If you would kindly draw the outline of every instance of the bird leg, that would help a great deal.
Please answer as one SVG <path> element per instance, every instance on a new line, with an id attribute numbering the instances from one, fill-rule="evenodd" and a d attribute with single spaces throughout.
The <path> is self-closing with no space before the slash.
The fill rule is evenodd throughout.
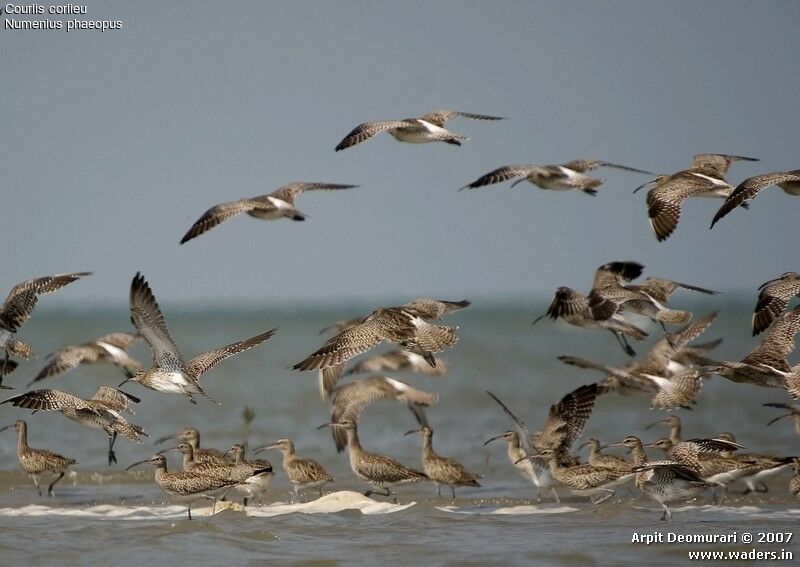
<path id="1" fill-rule="evenodd" d="M 557 504 L 560 504 L 561 502 L 558 493 L 554 487 L 551 487 L 551 491 Z"/>
<path id="2" fill-rule="evenodd" d="M 115 453 L 113 449 L 114 444 L 117 437 L 117 432 L 113 431 L 108 437 L 109 441 L 108 452 L 108 464 L 110 467 L 113 463 L 117 463 L 117 459 Z"/>
<path id="3" fill-rule="evenodd" d="M 65 476 L 65 471 L 61 471 L 59 475 L 48 487 L 48 495 L 52 497 L 56 496 L 55 495 L 53 489 L 55 484 Z"/>
<path id="4" fill-rule="evenodd" d="M 243 498 L 243 506 L 246 507 L 248 502 L 248 498 L 249 497 L 245 496 Z"/>
<path id="5" fill-rule="evenodd" d="M 626 337 L 621 333 L 610 328 L 610 331 L 615 337 L 625 353 L 632 357 L 636 356 L 635 352 L 628 342 Z"/>
<path id="6" fill-rule="evenodd" d="M 455 500 L 455 490 L 454 486 L 451 486 L 451 495 L 453 500 Z"/>
<path id="7" fill-rule="evenodd" d="M 671 522 L 672 520 L 672 514 L 671 512 L 665 503 L 661 503 L 664 511 L 660 519 L 662 521 L 667 521 Z"/>
<path id="8" fill-rule="evenodd" d="M 610 498 L 614 495 L 614 491 L 609 489 L 601 489 L 601 490 L 606 493 L 599 498 L 595 500 L 593 500 L 590 496 L 590 502 L 591 500 L 592 504 L 596 505 Z"/>
<path id="9" fill-rule="evenodd" d="M 41 498 L 42 495 L 41 490 L 38 479 L 38 475 L 31 475 L 31 479 L 32 479 L 37 489 L 38 493 Z"/>
<path id="10" fill-rule="evenodd" d="M 437 483 L 436 482 L 436 487 L 437 497 L 441 497 L 441 489 L 439 484 Z"/>
<path id="11" fill-rule="evenodd" d="M 191 509 L 191 504 L 187 504 L 187 509 L 188 519 L 191 520 L 192 520 Z"/>

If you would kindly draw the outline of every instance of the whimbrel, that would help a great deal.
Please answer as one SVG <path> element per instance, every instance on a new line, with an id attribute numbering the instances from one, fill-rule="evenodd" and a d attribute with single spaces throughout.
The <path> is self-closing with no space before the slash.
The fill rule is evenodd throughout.
<path id="1" fill-rule="evenodd" d="M 682 423 L 680 417 L 676 415 L 670 415 L 665 418 L 649 424 L 645 428 L 646 431 L 657 425 L 666 424 L 670 429 L 669 440 L 674 444 L 680 443 L 682 440 L 681 435 Z"/>
<path id="2" fill-rule="evenodd" d="M 755 384 L 763 387 L 784 388 L 795 398 L 800 392 L 800 367 L 790 368 L 787 358 L 795 348 L 795 337 L 800 329 L 800 305 L 778 317 L 768 329 L 758 346 L 739 362 L 724 361 L 716 362 L 718 374 L 734 382 Z"/>
<path id="3" fill-rule="evenodd" d="M 522 177 L 511 184 L 512 188 L 523 181 L 527 181 L 545 190 L 565 191 L 577 189 L 588 195 L 595 196 L 598 188 L 604 181 L 584 174 L 599 167 L 607 167 L 649 175 L 654 175 L 650 172 L 595 159 L 580 159 L 557 165 L 507 165 L 496 169 L 480 177 L 476 180 L 460 189 L 473 189 Z"/>
<path id="4" fill-rule="evenodd" d="M 234 455 L 234 463 L 230 471 L 230 478 L 241 483 L 234 488 L 236 490 L 244 493 L 243 500 L 243 505 L 247 507 L 248 497 L 261 497 L 266 490 L 273 476 L 273 467 L 269 461 L 262 459 L 248 460 L 245 458 L 246 450 L 245 445 L 241 443 L 237 443 L 232 446 L 228 453 Z"/>
<path id="5" fill-rule="evenodd" d="M 294 199 L 304 191 L 313 190 L 343 190 L 357 187 L 356 185 L 308 182 L 293 182 L 282 186 L 273 192 L 269 194 L 218 204 L 209 209 L 193 224 L 180 241 L 180 245 L 199 236 L 232 217 L 245 213 L 252 217 L 265 220 L 274 220 L 282 218 L 288 218 L 295 221 L 304 221 L 307 217 L 295 207 Z"/>
<path id="6" fill-rule="evenodd" d="M 34 356 L 34 352 L 32 348 L 14 336 L 23 324 L 29 320 L 38 300 L 38 296 L 51 293 L 71 283 L 84 276 L 92 274 L 89 272 L 76 272 L 46 276 L 27 280 L 17 284 L 12 288 L 0 308 L 0 348 L 4 349 L 5 355 L 4 359 L 0 365 L 0 388 L 10 389 L 2 385 L 2 378 L 16 368 L 16 363 L 10 360 L 11 355 L 28 360 Z"/>
<path id="7" fill-rule="evenodd" d="M 525 437 L 518 432 L 509 430 L 500 435 L 491 438 L 484 443 L 485 446 L 498 439 L 504 439 L 507 443 L 507 454 L 510 462 L 521 475 L 535 485 L 537 489 L 536 496 L 537 502 L 542 502 L 541 492 L 542 488 L 549 488 L 557 504 L 561 501 L 554 486 L 552 476 L 546 462 L 542 459 L 526 459 L 530 454 L 523 446 L 521 439 Z"/>
<path id="8" fill-rule="evenodd" d="M 287 438 L 282 438 L 272 443 L 256 448 L 254 452 L 256 454 L 269 449 L 279 449 L 283 456 L 283 468 L 287 477 L 292 484 L 295 498 L 299 500 L 299 490 L 306 488 L 317 488 L 322 497 L 322 486 L 329 482 L 334 482 L 334 478 L 315 460 L 298 457 L 295 452 L 295 447 L 293 441 Z"/>
<path id="9" fill-rule="evenodd" d="M 48 356 L 49 362 L 28 385 L 28 387 L 37 382 L 48 378 L 52 378 L 73 370 L 81 364 L 113 364 L 120 368 L 127 377 L 132 377 L 134 372 L 142 370 L 142 364 L 130 356 L 127 352 L 139 336 L 138 334 L 118 332 L 108 334 L 91 341 L 78 345 L 68 345 Z"/>
<path id="10" fill-rule="evenodd" d="M 418 482 L 429 480 L 426 474 L 406 466 L 394 459 L 384 455 L 368 452 L 361 447 L 358 436 L 356 423 L 348 420 L 343 420 L 336 423 L 324 424 L 320 427 L 329 426 L 344 429 L 347 433 L 347 442 L 351 469 L 358 478 L 371 484 L 373 488 L 365 492 L 365 496 L 369 497 L 373 494 L 380 494 L 386 496 L 393 497 L 393 501 L 397 503 L 397 495 L 390 490 L 389 486 L 394 484 Z M 377 489 L 382 489 L 378 493 Z"/>
<path id="11" fill-rule="evenodd" d="M 791 171 L 775 172 L 754 176 L 746 179 L 736 187 L 726 199 L 713 218 L 710 228 L 713 228 L 716 223 L 736 208 L 748 204 L 764 189 L 776 184 L 787 194 L 793 196 L 800 196 L 800 169 Z"/>
<path id="12" fill-rule="evenodd" d="M 17 420 L 14 424 L 0 428 L 0 432 L 13 427 L 18 433 L 17 453 L 20 466 L 33 481 L 37 489 L 39 496 L 43 496 L 39 482 L 39 476 L 45 474 L 56 475 L 55 479 L 49 484 L 47 494 L 54 497 L 54 486 L 63 477 L 70 466 L 76 463 L 75 459 L 67 458 L 47 450 L 29 447 L 27 441 L 27 423 L 23 420 Z"/>
<path id="13" fill-rule="evenodd" d="M 580 446 L 579 450 L 585 446 L 588 447 L 589 455 L 588 464 L 596 467 L 617 469 L 622 470 L 627 468 L 632 469 L 634 465 L 626 459 L 615 455 L 605 454 L 601 452 L 602 449 L 616 444 L 602 445 L 597 438 L 590 438 Z"/>
<path id="14" fill-rule="evenodd" d="M 30 391 L 4 400 L 1 404 L 10 403 L 15 406 L 36 411 L 59 411 L 69 419 L 87 427 L 101 429 L 107 434 L 109 442 L 108 451 L 108 465 L 117 462 L 113 447 L 118 434 L 137 443 L 141 443 L 141 437 L 146 435 L 142 427 L 129 423 L 121 413 L 126 412 L 133 414 L 132 404 L 141 402 L 139 398 L 107 386 L 100 386 L 93 397 L 87 400 L 63 391 L 46 389 Z"/>
<path id="15" fill-rule="evenodd" d="M 779 402 L 781 403 L 765 403 L 763 406 L 780 408 L 789 411 L 769 421 L 766 425 L 769 426 L 784 418 L 791 417 L 794 422 L 796 434 L 800 435 L 800 404 L 790 404 Z"/>
<path id="16" fill-rule="evenodd" d="M 636 475 L 629 467 L 622 469 L 599 467 L 593 466 L 589 464 L 563 465 L 557 453 L 553 449 L 547 448 L 542 450 L 538 450 L 538 454 L 533 456 L 543 458 L 547 461 L 554 479 L 569 488 L 573 494 L 589 497 L 593 504 L 598 504 L 613 496 L 615 492 L 614 488 Z M 595 499 L 597 495 L 601 496 Z"/>
<path id="17" fill-rule="evenodd" d="M 420 390 L 403 381 L 384 376 L 375 376 L 356 380 L 337 387 L 334 391 L 332 406 L 331 422 L 349 421 L 357 423 L 360 414 L 364 408 L 373 402 L 384 399 L 393 400 L 411 406 L 422 406 L 427 407 L 438 402 L 438 394 L 428 392 Z M 343 451 L 347 443 L 347 432 L 341 428 L 332 428 L 332 435 L 338 451 Z"/>
<path id="18" fill-rule="evenodd" d="M 186 362 L 172 339 L 163 316 L 149 285 L 141 274 L 137 273 L 132 282 L 130 294 L 131 321 L 150 346 L 153 356 L 153 366 L 145 371 L 140 371 L 126 381 L 134 381 L 152 390 L 186 395 L 192 403 L 196 403 L 194 396 L 199 394 L 216 403 L 199 384 L 199 377 L 210 370 L 221 361 L 258 345 L 271 337 L 278 329 L 273 329 L 250 338 L 198 355 Z"/>
<path id="19" fill-rule="evenodd" d="M 759 286 L 760 291 L 754 311 L 752 321 L 752 330 L 753 336 L 757 335 L 770 327 L 773 323 L 785 310 L 792 296 L 800 297 L 800 274 L 793 272 L 786 272 L 777 278 L 768 281 Z"/>
<path id="20" fill-rule="evenodd" d="M 472 305 L 469 300 L 454 301 L 418 298 L 403 305 L 389 308 L 380 308 L 368 316 L 349 320 L 341 320 L 321 330 L 337 329 L 338 334 L 327 341 L 323 347 L 303 361 L 295 365 L 294 369 L 307 370 L 319 367 L 319 385 L 321 397 L 325 400 L 332 392 L 345 370 L 343 364 L 346 360 L 370 349 L 383 339 L 399 343 L 410 353 L 425 360 L 431 368 L 436 368 L 438 361 L 431 351 L 427 350 L 425 345 L 432 342 L 440 350 L 455 343 L 457 327 L 443 327 L 432 323 L 451 313 Z M 335 351 L 343 349 L 349 352 L 337 355 Z M 341 361 L 334 360 L 333 356 L 342 357 Z M 326 361 L 323 352 L 329 355 Z"/>
<path id="21" fill-rule="evenodd" d="M 196 428 L 190 427 L 179 429 L 177 433 L 161 437 L 154 442 L 155 446 L 163 443 L 168 440 L 177 439 L 179 443 L 187 443 L 192 446 L 194 459 L 199 462 L 208 462 L 220 466 L 228 466 L 232 464 L 232 461 L 226 458 L 226 454 L 219 450 L 211 448 L 200 448 L 200 433 Z"/>
<path id="22" fill-rule="evenodd" d="M 186 501 L 188 518 L 192 520 L 191 511 L 192 501 L 201 498 L 210 499 L 216 504 L 217 498 L 215 494 L 221 492 L 227 493 L 231 488 L 240 483 L 236 481 L 190 472 L 180 472 L 170 473 L 167 469 L 166 459 L 163 455 L 157 454 L 148 459 L 134 463 L 127 467 L 126 471 L 145 463 L 153 465 L 155 469 L 154 481 L 168 495 Z"/>
<path id="23" fill-rule="evenodd" d="M 457 117 L 462 117 L 477 120 L 500 120 L 505 117 L 492 116 L 449 110 L 437 110 L 416 118 L 411 118 L 399 120 L 386 120 L 362 123 L 352 130 L 335 148 L 337 152 L 363 142 L 381 132 L 386 131 L 398 141 L 412 143 L 444 142 L 460 146 L 462 141 L 469 140 L 465 136 L 451 132 L 443 127 L 448 120 Z"/>
<path id="24" fill-rule="evenodd" d="M 450 486 L 452 499 L 455 499 L 455 486 L 467 486 L 480 487 L 475 474 L 471 473 L 460 463 L 454 459 L 437 454 L 434 450 L 432 441 L 433 431 L 430 427 L 424 409 L 411 407 L 413 412 L 419 424 L 419 428 L 408 431 L 406 434 L 421 433 L 423 437 L 422 460 L 424 474 L 436 485 L 437 496 L 441 496 L 441 485 Z"/>
<path id="25" fill-rule="evenodd" d="M 658 241 L 665 241 L 676 229 L 681 213 L 681 208 L 684 200 L 690 197 L 728 198 L 735 189 L 723 178 L 733 161 L 759 161 L 754 158 L 721 154 L 697 154 L 690 167 L 671 175 L 660 175 L 651 182 L 655 185 L 647 194 L 648 215 L 651 227 Z M 649 183 L 636 188 L 635 192 Z"/>
<path id="26" fill-rule="evenodd" d="M 447 368 L 444 362 L 437 358 L 435 366 L 431 366 L 422 355 L 406 350 L 396 349 L 385 353 L 366 358 L 342 374 L 347 375 L 363 373 L 398 372 L 409 372 L 420 373 L 433 377 L 440 377 L 445 375 Z"/>
<path id="27" fill-rule="evenodd" d="M 397 343 L 412 351 L 420 353 L 433 366 L 435 362 L 433 354 L 453 345 L 457 341 L 456 328 L 434 324 L 402 306 L 398 307 L 378 308 L 361 323 L 354 326 L 329 339 L 322 347 L 292 367 L 301 371 L 335 367 L 360 354 L 369 350 L 382 341 L 386 340 Z M 322 384 L 322 390 L 327 391 L 336 384 Z"/>
<path id="28" fill-rule="evenodd" d="M 628 448 L 632 454 L 635 466 L 633 470 L 637 472 L 635 479 L 635 484 L 643 493 L 659 503 L 664 511 L 661 520 L 671 521 L 672 515 L 667 503 L 677 501 L 689 500 L 695 498 L 708 489 L 714 488 L 718 484 L 705 481 L 697 472 L 688 466 L 674 461 L 664 461 L 648 462 L 641 440 L 634 436 L 629 436 L 620 442 L 610 444 L 614 446 L 622 446 Z"/>

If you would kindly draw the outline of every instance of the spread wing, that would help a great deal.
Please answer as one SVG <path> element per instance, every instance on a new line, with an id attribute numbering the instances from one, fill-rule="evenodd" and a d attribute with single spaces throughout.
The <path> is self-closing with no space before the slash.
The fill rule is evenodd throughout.
<path id="1" fill-rule="evenodd" d="M 51 293 L 86 275 L 90 275 L 91 271 L 70 273 L 58 274 L 27 280 L 14 286 L 11 290 L 0 308 L 0 326 L 14 332 L 29 319 L 40 295 Z"/>
<path id="2" fill-rule="evenodd" d="M 206 372 L 213 368 L 216 364 L 227 358 L 235 355 L 259 345 L 275 334 L 277 327 L 253 337 L 201 354 L 191 359 L 186 366 L 187 372 L 196 379 Z"/>
<path id="3" fill-rule="evenodd" d="M 578 159 L 563 164 L 564 167 L 571 169 L 580 173 L 584 173 L 600 167 L 606 167 L 649 175 L 655 175 L 651 172 L 638 169 L 627 166 L 616 164 L 595 159 Z"/>
<path id="4" fill-rule="evenodd" d="M 797 306 L 777 319 L 767 332 L 759 345 L 741 361 L 759 368 L 763 363 L 783 371 L 789 371 L 789 367 L 786 359 L 793 351 L 795 347 L 795 337 L 800 327 L 800 306 Z"/>
<path id="5" fill-rule="evenodd" d="M 553 297 L 544 316 L 548 316 L 555 320 L 561 317 L 581 314 L 588 310 L 589 306 L 589 301 L 587 297 L 579 292 L 567 287 L 559 287 Z"/>
<path id="6" fill-rule="evenodd" d="M 72 394 L 57 390 L 44 389 L 40 390 L 33 390 L 7 399 L 0 403 L 11 403 L 13 406 L 40 411 L 60 411 L 64 409 L 71 408 L 89 411 L 93 413 L 98 413 L 88 402 Z"/>
<path id="7" fill-rule="evenodd" d="M 404 120 L 387 120 L 383 121 L 366 122 L 359 125 L 355 128 L 335 147 L 335 151 L 340 151 L 365 141 L 375 135 L 383 131 L 395 128 L 409 127 L 410 123 Z"/>
<path id="8" fill-rule="evenodd" d="M 682 204 L 685 199 L 693 195 L 703 193 L 714 185 L 709 179 L 687 172 L 681 172 L 656 182 L 655 187 L 648 192 L 647 196 L 648 214 L 650 221 L 651 227 L 658 241 L 666 240 L 674 231 L 678 224 L 681 213 Z"/>
<path id="9" fill-rule="evenodd" d="M 592 286 L 592 288 L 606 287 L 612 285 L 617 285 L 640 277 L 644 269 L 644 265 L 638 262 L 632 261 L 612 261 L 601 266 L 596 270 Z"/>
<path id="10" fill-rule="evenodd" d="M 754 336 L 762 332 L 771 326 L 775 319 L 781 315 L 788 304 L 791 297 L 800 295 L 800 275 L 793 273 L 787 273 L 782 277 L 762 285 L 754 311 L 752 322 L 752 328 Z"/>
<path id="11" fill-rule="evenodd" d="M 493 121 L 505 119 L 504 117 L 471 113 L 464 112 L 453 110 L 437 110 L 428 113 L 420 117 L 421 119 L 440 127 L 444 127 L 444 124 L 449 120 L 456 117 L 462 117 L 477 120 L 484 120 Z"/>
<path id="12" fill-rule="evenodd" d="M 469 184 L 464 186 L 459 189 L 472 189 L 487 185 L 499 183 L 520 177 L 526 177 L 536 171 L 539 175 L 550 175 L 553 173 L 541 166 L 529 164 L 519 164 L 517 165 L 507 165 L 500 167 L 485 174 Z"/>
<path id="13" fill-rule="evenodd" d="M 598 393 L 598 385 L 594 383 L 582 386 L 564 396 L 557 404 L 551 406 L 550 411 L 538 440 L 540 447 L 537 448 L 569 449 L 582 432 L 591 414 Z"/>
<path id="14" fill-rule="evenodd" d="M 769 173 L 748 178 L 738 185 L 730 195 L 726 199 L 714 216 L 711 225 L 711 229 L 720 220 L 738 207 L 750 202 L 759 192 L 768 187 L 782 183 L 793 181 L 800 181 L 800 170 L 794 170 L 794 171 Z"/>
<path id="15" fill-rule="evenodd" d="M 161 311 L 150 288 L 143 275 L 138 272 L 132 281 L 130 296 L 131 321 L 138 331 L 150 346 L 153 356 L 153 364 L 165 370 L 180 371 L 185 367 L 185 362 L 170 334 Z"/>
<path id="16" fill-rule="evenodd" d="M 272 193 L 271 196 L 282 200 L 288 203 L 293 204 L 295 196 L 309 190 L 341 190 L 358 187 L 357 185 L 310 182 L 293 182 L 282 186 Z"/>
<path id="17" fill-rule="evenodd" d="M 31 383 L 57 376 L 63 373 L 68 372 L 76 368 L 79 364 L 85 360 L 97 360 L 98 354 L 98 347 L 91 345 L 80 345 L 78 346 L 68 346 L 61 350 L 51 355 L 49 362 L 36 376 Z"/>
<path id="18" fill-rule="evenodd" d="M 675 332 L 658 340 L 643 358 L 638 367 L 639 373 L 645 373 L 660 376 L 667 376 L 669 363 L 681 349 L 701 335 L 717 318 L 719 312 L 715 311 L 693 321 Z"/>
<path id="19" fill-rule="evenodd" d="M 260 207 L 264 205 L 255 199 L 242 199 L 216 205 L 207 210 L 190 228 L 182 238 L 180 242 L 182 244 L 204 233 L 225 221 L 233 217 Z"/>
<path id="20" fill-rule="evenodd" d="M 756 158 L 724 154 L 696 154 L 691 164 L 687 171 L 698 173 L 719 179 L 723 179 L 733 161 L 760 161 Z"/>
<path id="21" fill-rule="evenodd" d="M 98 338 L 93 342 L 98 343 L 104 343 L 126 351 L 130 348 L 133 343 L 139 338 L 139 334 L 119 332 L 115 332 L 104 335 Z"/>

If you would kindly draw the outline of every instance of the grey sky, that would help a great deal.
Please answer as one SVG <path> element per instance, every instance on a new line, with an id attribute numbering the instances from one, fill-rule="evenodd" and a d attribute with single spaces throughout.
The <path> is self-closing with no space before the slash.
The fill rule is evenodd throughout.
<path id="1" fill-rule="evenodd" d="M 146 274 L 160 299 L 266 300 L 431 295 L 482 297 L 548 293 L 561 284 L 586 288 L 596 265 L 615 258 L 639 259 L 651 273 L 725 290 L 744 290 L 797 265 L 799 200 L 770 188 L 746 211 L 737 211 L 709 232 L 708 226 L 719 201 L 689 201 L 676 233 L 665 244 L 654 241 L 647 222 L 643 194 L 630 194 L 647 177 L 608 170 L 598 196 L 544 192 L 526 183 L 510 190 L 507 184 L 457 194 L 457 188 L 489 170 L 507 163 L 551 163 L 592 156 L 662 173 L 684 168 L 696 152 L 724 152 L 760 157 L 762 162 L 735 164 L 728 175 L 731 182 L 762 172 L 800 167 L 798 89 L 800 70 L 799 2 L 195 2 L 89 3 L 87 19 L 122 20 L 123 31 L 0 31 L 2 112 L 0 116 L 0 197 L 3 264 L 0 294 L 20 279 L 61 271 L 93 269 L 96 275 L 69 288 L 69 299 L 126 302 L 130 279 L 138 269 Z M 296 202 L 309 218 L 305 223 L 237 218 L 181 247 L 177 241 L 196 218 L 214 203 L 265 193 L 290 180 L 358 183 L 361 188 L 339 193 L 308 193 Z M 385 134 L 338 154 L 332 148 L 354 125 L 369 120 L 415 116 L 439 107 L 511 117 L 503 122 L 452 121 L 450 128 L 471 138 L 464 146 L 400 144 Z"/>

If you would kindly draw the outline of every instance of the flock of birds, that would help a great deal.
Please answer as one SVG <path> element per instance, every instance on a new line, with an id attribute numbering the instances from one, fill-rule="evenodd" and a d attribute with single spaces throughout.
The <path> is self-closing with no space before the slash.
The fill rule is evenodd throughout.
<path id="1" fill-rule="evenodd" d="M 642 275 L 645 266 L 633 261 L 613 261 L 598 267 L 588 294 L 564 286 L 557 289 L 544 316 L 577 326 L 610 331 L 632 360 L 619 368 L 573 356 L 558 357 L 566 364 L 603 373 L 602 380 L 579 387 L 552 406 L 542 429 L 533 433 L 494 393 L 486 392 L 512 420 L 513 428 L 485 442 L 505 439 L 510 463 L 540 491 L 547 491 L 559 502 L 558 487 L 600 502 L 615 494 L 615 488 L 631 479 L 640 491 L 663 505 L 663 519 L 672 519 L 668 503 L 689 500 L 711 490 L 716 498 L 734 481 L 743 481 L 750 491 L 766 491 L 764 479 L 794 465 L 791 493 L 800 493 L 800 462 L 794 457 L 736 453 L 741 448 L 729 432 L 706 438 L 681 439 L 679 418 L 673 415 L 662 421 L 671 426 L 671 437 L 644 444 L 637 435 L 604 445 L 597 439 L 588 439 L 589 461 L 583 462 L 572 452 L 590 417 L 597 397 L 611 393 L 648 395 L 652 409 L 691 408 L 705 380 L 717 375 L 734 382 L 785 390 L 791 398 L 800 398 L 800 366 L 788 363 L 800 325 L 800 305 L 788 310 L 791 297 L 800 296 L 800 274 L 789 272 L 761 286 L 753 318 L 753 335 L 765 334 L 757 347 L 739 361 L 715 360 L 712 351 L 720 342 L 693 343 L 716 320 L 717 312 L 694 318 L 691 312 L 666 306 L 674 293 L 680 289 L 712 295 L 716 291 L 659 277 L 631 283 Z M 448 369 L 435 355 L 457 343 L 459 327 L 443 325 L 439 320 L 471 305 L 468 300 L 450 301 L 420 298 L 399 306 L 379 307 L 368 315 L 333 323 L 322 332 L 336 332 L 320 348 L 292 367 L 299 371 L 318 371 L 320 394 L 331 406 L 330 428 L 337 451 L 347 450 L 353 474 L 372 486 L 366 493 L 397 497 L 390 487 L 402 483 L 432 481 L 440 497 L 442 486 L 449 487 L 453 498 L 457 487 L 480 486 L 479 477 L 457 461 L 436 453 L 426 410 L 437 403 L 439 397 L 384 373 L 409 372 L 441 377 Z M 108 466 L 117 461 L 114 446 L 118 435 L 141 444 L 145 429 L 125 418 L 141 399 L 119 388 L 132 382 L 159 392 L 185 395 L 193 405 L 201 398 L 217 403 L 199 381 L 221 361 L 265 343 L 278 329 L 272 329 L 187 359 L 178 349 L 148 281 L 137 272 L 130 286 L 130 311 L 134 332 L 117 332 L 54 352 L 28 387 L 88 364 L 113 364 L 122 370 L 126 379 L 117 387 L 101 386 L 89 400 L 55 389 L 33 389 L 0 402 L 35 411 L 56 411 L 83 426 L 103 430 L 108 439 Z M 215 500 L 233 490 L 244 492 L 243 501 L 262 497 L 275 471 L 264 459 L 247 459 L 245 446 L 238 442 L 226 452 L 201 447 L 198 429 L 186 428 L 157 442 L 175 439 L 177 444 L 127 468 L 149 463 L 155 470 L 154 481 L 166 494 L 186 500 L 191 520 L 191 502 L 201 497 Z M 738 206 L 744 206 L 765 188 L 775 184 L 791 195 L 800 195 L 800 170 L 757 175 L 733 187 L 724 179 L 731 162 L 755 158 L 718 154 L 697 154 L 688 169 L 654 178 L 647 196 L 648 216 L 657 240 L 666 240 L 677 227 L 683 201 L 690 196 L 724 198 L 711 226 Z M 363 449 L 358 436 L 358 419 L 365 407 L 378 400 L 394 400 L 410 408 L 417 426 L 406 433 L 422 436 L 422 471 L 410 467 L 390 457 Z M 89 274 L 77 272 L 31 279 L 14 286 L 0 309 L 0 386 L 21 360 L 33 358 L 34 350 L 16 335 L 30 317 L 40 295 L 51 293 Z M 602 181 L 586 173 L 603 166 L 652 176 L 648 171 L 597 160 L 577 160 L 558 165 L 505 165 L 462 187 L 471 189 L 515 179 L 512 186 L 525 180 L 543 189 L 595 194 Z M 305 220 L 306 216 L 295 207 L 295 198 L 306 190 L 343 190 L 357 186 L 345 184 L 293 182 L 265 195 L 219 204 L 206 211 L 181 239 L 181 245 L 242 212 L 259 219 Z M 458 146 L 468 139 L 443 127 L 454 117 L 494 121 L 503 117 L 440 110 L 416 118 L 368 122 L 355 127 L 334 149 L 345 150 L 385 130 L 399 141 L 414 143 L 442 142 Z M 48 495 L 75 460 L 27 445 L 27 423 L 20 419 L 13 425 L 18 435 L 18 460 L 41 494 L 40 476 L 55 477 L 48 486 Z M 270 449 L 281 450 L 284 472 L 299 499 L 301 489 L 317 488 L 335 480 L 318 461 L 297 456 L 293 440 L 284 438 L 255 449 L 256 454 Z M 649 335 L 630 314 L 651 319 L 664 334 L 638 359 L 629 341 L 642 341 Z M 148 343 L 153 357 L 149 368 L 128 353 L 138 338 Z M 791 416 L 800 435 L 800 406 L 784 402 L 769 404 L 789 411 L 772 422 Z M 349 362 L 385 341 L 397 345 L 393 350 L 363 358 L 347 369 Z M 165 454 L 174 451 L 182 455 L 182 472 L 169 472 Z M 627 449 L 630 458 L 602 453 L 607 446 Z M 665 458 L 648 461 L 647 447 L 663 450 Z M 339 384 L 341 377 L 363 373 L 376 374 Z"/>

